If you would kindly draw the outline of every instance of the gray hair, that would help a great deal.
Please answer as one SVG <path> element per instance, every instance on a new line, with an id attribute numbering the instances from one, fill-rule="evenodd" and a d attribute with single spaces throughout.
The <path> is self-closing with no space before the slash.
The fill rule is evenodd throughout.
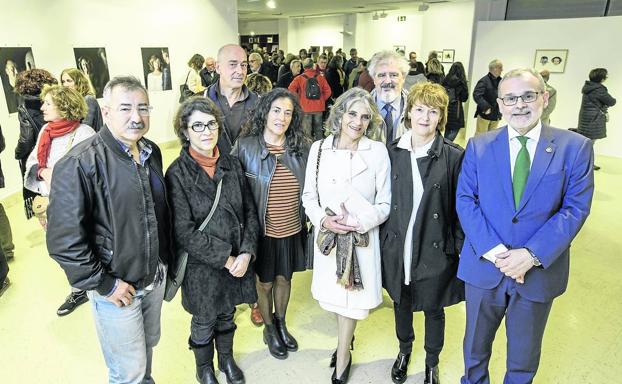
<path id="1" fill-rule="evenodd" d="M 511 70 L 505 74 L 499 83 L 498 88 L 499 92 L 498 96 L 501 96 L 500 92 L 502 83 L 508 79 L 520 77 L 525 74 L 529 74 L 535 77 L 538 81 L 539 85 L 537 91 L 540 92 L 544 92 L 546 89 L 545 82 L 541 75 L 535 69 L 531 68 L 520 68 Z"/>
<path id="2" fill-rule="evenodd" d="M 504 65 L 502 63 L 499 59 L 495 59 L 491 61 L 488 66 L 489 70 L 490 71 L 491 71 L 496 68 L 500 68 Z"/>
<path id="3" fill-rule="evenodd" d="M 374 54 L 368 63 L 368 71 L 372 78 L 376 76 L 376 68 L 380 63 L 388 61 L 392 61 L 396 63 L 403 75 L 405 77 L 410 69 L 410 66 L 406 58 L 402 55 L 396 52 L 388 50 L 384 50 Z"/>
<path id="4" fill-rule="evenodd" d="M 365 136 L 373 140 L 380 141 L 384 141 L 384 137 L 383 126 L 384 122 L 377 106 L 370 94 L 365 90 L 359 87 L 355 87 L 348 90 L 338 97 L 331 109 L 329 116 L 326 122 L 326 131 L 332 133 L 335 137 L 339 137 L 341 132 L 341 124 L 343 116 L 355 102 L 362 102 L 370 109 L 371 117 Z"/>
<path id="5" fill-rule="evenodd" d="M 263 60 L 262 56 L 258 53 L 256 52 L 252 52 L 248 57 L 249 61 L 253 58 L 257 59 L 257 60 L 260 65 L 263 64 Z"/>
<path id="6" fill-rule="evenodd" d="M 117 87 L 121 87 L 128 91 L 134 91 L 139 90 L 143 92 L 148 98 L 148 93 L 144 85 L 136 77 L 132 76 L 116 76 L 109 81 L 105 86 L 103 92 L 103 97 L 106 105 L 110 105 L 110 97 L 113 89 Z"/>

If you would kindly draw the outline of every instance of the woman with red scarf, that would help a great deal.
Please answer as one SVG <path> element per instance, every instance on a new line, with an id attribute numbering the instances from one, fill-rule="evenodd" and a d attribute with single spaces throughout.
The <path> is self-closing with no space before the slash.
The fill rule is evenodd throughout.
<path id="1" fill-rule="evenodd" d="M 42 104 L 41 109 L 44 119 L 47 123 L 43 126 L 39 134 L 36 145 L 27 160 L 24 181 L 24 187 L 41 195 L 44 199 L 49 195 L 54 165 L 73 147 L 82 141 L 95 134 L 94 130 L 87 125 L 81 124 L 80 120 L 86 116 L 88 108 L 84 98 L 77 90 L 58 85 L 44 87 L 41 93 Z M 72 292 L 57 311 L 58 316 L 63 316 L 70 313 L 79 305 L 87 301 L 86 292 L 77 290 L 72 288 Z M 39 221 L 46 230 L 47 222 L 46 216 L 40 216 Z"/>

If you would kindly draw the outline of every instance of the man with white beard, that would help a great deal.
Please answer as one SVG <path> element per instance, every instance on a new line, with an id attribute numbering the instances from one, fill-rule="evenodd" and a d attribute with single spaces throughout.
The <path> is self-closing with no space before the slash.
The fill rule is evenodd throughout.
<path id="1" fill-rule="evenodd" d="M 386 50 L 379 52 L 373 55 L 368 65 L 368 70 L 374 82 L 375 88 L 371 93 L 385 122 L 384 129 L 384 134 L 387 144 L 399 138 L 407 128 L 401 123 L 404 117 L 407 95 L 407 91 L 403 90 L 404 81 L 410 67 L 405 57 L 396 52 Z"/>

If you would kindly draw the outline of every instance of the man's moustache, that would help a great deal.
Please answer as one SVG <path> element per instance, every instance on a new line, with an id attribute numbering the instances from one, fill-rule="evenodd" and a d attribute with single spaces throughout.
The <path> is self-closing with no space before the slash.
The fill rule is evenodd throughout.
<path id="1" fill-rule="evenodd" d="M 392 83 L 387 84 L 381 85 L 381 88 L 384 89 L 395 89 L 396 87 L 396 85 Z"/>
<path id="2" fill-rule="evenodd" d="M 145 128 L 145 127 L 144 123 L 140 122 L 141 123 L 133 123 L 135 122 L 128 124 L 128 129 L 137 130 L 141 130 Z"/>

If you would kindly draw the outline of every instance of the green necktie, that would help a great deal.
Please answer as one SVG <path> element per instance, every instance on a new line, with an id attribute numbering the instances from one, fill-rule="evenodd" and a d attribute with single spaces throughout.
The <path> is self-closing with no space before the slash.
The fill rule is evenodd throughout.
<path id="1" fill-rule="evenodd" d="M 516 158 L 513 175 L 513 189 L 515 208 L 518 209 L 521 198 L 523 194 L 530 170 L 530 156 L 526 146 L 528 138 L 524 136 L 517 136 L 517 138 L 521 144 L 521 148 L 518 153 Z"/>

